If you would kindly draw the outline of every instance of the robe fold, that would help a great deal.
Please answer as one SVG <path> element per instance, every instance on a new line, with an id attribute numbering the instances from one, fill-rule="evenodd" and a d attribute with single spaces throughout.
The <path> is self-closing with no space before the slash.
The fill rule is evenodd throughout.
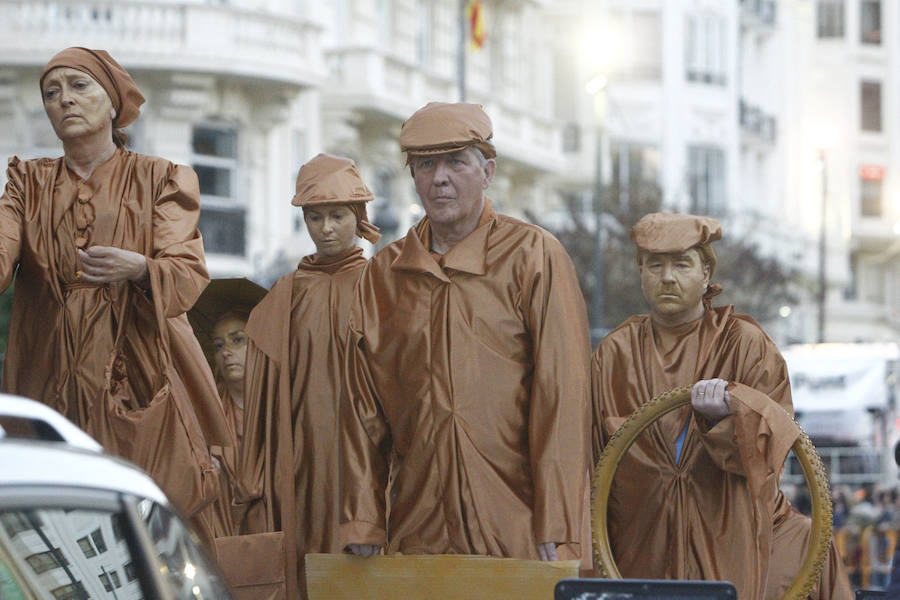
<path id="1" fill-rule="evenodd" d="M 750 317 L 733 313 L 731 306 L 707 310 L 700 319 L 671 329 L 654 324 L 648 315 L 630 318 L 601 341 L 592 359 L 593 451 L 595 462 L 609 436 L 645 401 L 676 387 L 714 378 L 727 379 L 733 413 L 713 424 L 687 406 L 663 417 L 641 435 L 619 464 L 609 498 L 609 536 L 618 568 L 624 577 L 733 581 L 741 599 L 778 599 L 794 577 L 807 548 L 802 532 L 809 532 L 810 520 L 794 511 L 777 486 L 785 458 L 799 432 L 794 422 L 787 368 L 774 344 Z M 833 546 L 813 598 L 850 598 L 850 587 L 839 556 Z M 678 456 L 675 441 L 687 425 L 686 434 Z"/>
<path id="2" fill-rule="evenodd" d="M 430 221 L 425 217 L 407 236 L 383 249 L 370 262 L 361 279 L 351 313 L 347 360 L 350 407 L 343 417 L 343 480 L 342 541 L 386 545 L 387 553 L 455 553 L 538 559 L 536 543 L 559 542 L 561 558 L 590 557 L 586 511 L 589 391 L 589 349 L 585 307 L 571 260 L 557 240 L 540 228 L 495 213 L 487 200 L 478 227 L 441 257 L 430 254 Z M 385 489 L 390 496 L 390 515 L 386 515 Z"/>
<path id="3" fill-rule="evenodd" d="M 208 364 L 184 314 L 208 283 L 202 240 L 197 228 L 200 207 L 197 176 L 190 168 L 118 148 L 107 162 L 97 167 L 86 181 L 67 169 L 64 159 L 9 160 L 7 188 L 0 200 L 0 289 L 6 290 L 15 275 L 15 291 L 2 384 L 3 391 L 35 399 L 50 406 L 96 437 L 104 385 L 104 369 L 113 351 L 117 329 L 129 301 L 131 318 L 124 325 L 124 353 L 129 389 L 126 395 L 138 403 L 149 402 L 167 376 L 188 430 L 201 432 L 206 445 L 231 445 L 231 437 Z M 146 292 L 130 282 L 95 285 L 78 281 L 80 267 L 75 247 L 114 246 L 146 256 L 151 290 Z M 171 469 L 181 471 L 190 457 L 171 456 Z M 177 507 L 196 506 L 197 498 L 171 498 Z M 202 465 L 208 487 L 214 488 L 215 480 L 211 465 Z M 160 340 L 167 345 L 172 361 L 165 365 L 160 356 Z"/>
<path id="4" fill-rule="evenodd" d="M 218 497 L 208 510 L 208 516 L 214 537 L 218 538 L 237 535 L 240 511 L 233 505 L 235 495 L 233 489 L 238 477 L 238 471 L 239 449 L 243 439 L 243 409 L 235 404 L 230 395 L 226 386 L 223 384 L 218 387 L 228 425 L 234 436 L 234 446 L 214 446 L 210 448 L 211 455 L 219 461 L 221 471 L 219 477 L 219 492 Z"/>
<path id="5" fill-rule="evenodd" d="M 240 449 L 238 501 L 246 513 L 240 533 L 284 531 L 287 560 L 286 574 L 288 597 L 304 596 L 303 556 L 309 552 L 334 553 L 342 550 L 338 537 L 339 495 L 339 414 L 345 399 L 343 367 L 348 315 L 354 289 L 367 261 L 356 246 L 333 262 L 323 262 L 315 255 L 303 259 L 295 272 L 281 277 L 251 313 L 246 330 L 250 340 L 247 357 L 245 383 L 244 439 Z"/>

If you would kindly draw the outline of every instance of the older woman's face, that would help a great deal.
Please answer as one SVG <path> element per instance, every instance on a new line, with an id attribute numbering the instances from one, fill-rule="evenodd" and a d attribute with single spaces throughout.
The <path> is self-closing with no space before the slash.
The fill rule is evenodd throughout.
<path id="1" fill-rule="evenodd" d="M 226 382 L 231 384 L 243 382 L 248 343 L 249 339 L 245 331 L 246 324 L 244 320 L 234 317 L 227 317 L 217 322 L 213 328 L 212 335 L 215 353 L 215 362 L 218 371 Z"/>
<path id="2" fill-rule="evenodd" d="M 44 107 L 56 135 L 64 142 L 76 139 L 84 136 L 108 131 L 111 139 L 112 123 L 115 117 L 115 111 L 108 95 L 101 85 L 86 73 L 69 67 L 60 67 L 50 71 L 42 82 L 42 94 Z"/>
<path id="3" fill-rule="evenodd" d="M 334 257 L 339 255 L 355 245 L 356 217 L 352 210 L 346 206 L 340 205 L 327 205 L 316 207 L 304 207 L 304 217 L 308 230 L 320 257 Z"/>

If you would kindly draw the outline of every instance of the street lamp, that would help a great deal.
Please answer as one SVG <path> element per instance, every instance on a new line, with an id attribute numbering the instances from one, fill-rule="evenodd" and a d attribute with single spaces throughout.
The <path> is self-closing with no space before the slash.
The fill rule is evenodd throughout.
<path id="1" fill-rule="evenodd" d="M 605 299 L 605 236 L 603 219 L 604 211 L 603 201 L 604 197 L 603 164 L 603 124 L 602 95 L 608 84 L 607 76 L 600 73 L 589 80 L 585 86 L 585 91 L 593 97 L 595 109 L 595 170 L 593 200 L 593 206 L 595 233 L 593 255 L 593 262 L 595 283 L 592 295 L 590 320 L 592 327 L 592 343 L 602 335 L 604 329 Z"/>
<path id="2" fill-rule="evenodd" d="M 819 148 L 818 153 L 818 159 L 821 175 L 820 223 L 818 245 L 818 275 L 817 304 L 818 308 L 817 319 L 817 341 L 822 344 L 825 340 L 826 283 L 826 225 L 828 192 L 827 165 L 827 154 L 825 148 Z"/>
<path id="3" fill-rule="evenodd" d="M 827 279 L 826 261 L 827 255 L 826 241 L 827 237 L 828 193 L 828 151 L 835 143 L 835 131 L 831 126 L 823 123 L 813 130 L 813 141 L 817 150 L 817 159 L 816 163 L 820 174 L 820 219 L 818 239 L 818 275 L 817 298 L 817 341 L 822 344 L 825 340 L 826 316 Z"/>

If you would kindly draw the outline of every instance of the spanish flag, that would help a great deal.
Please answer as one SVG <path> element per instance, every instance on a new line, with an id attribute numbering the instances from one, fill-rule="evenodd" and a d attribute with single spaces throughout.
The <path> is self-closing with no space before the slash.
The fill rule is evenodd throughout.
<path id="1" fill-rule="evenodd" d="M 466 9 L 466 14 L 468 22 L 470 40 L 473 51 L 481 49 L 486 41 L 487 35 L 485 28 L 484 6 L 482 0 L 469 0 Z"/>

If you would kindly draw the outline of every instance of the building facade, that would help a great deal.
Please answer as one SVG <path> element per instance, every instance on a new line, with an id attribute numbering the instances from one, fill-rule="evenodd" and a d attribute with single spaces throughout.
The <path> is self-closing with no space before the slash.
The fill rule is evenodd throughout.
<path id="1" fill-rule="evenodd" d="M 202 205 L 200 224 L 212 276 L 250 276 L 266 284 L 293 268 L 301 256 L 315 250 L 305 233 L 301 212 L 290 204 L 298 166 L 320 151 L 353 157 L 377 198 L 369 210 L 374 221 L 385 229 L 385 243 L 404 234 L 422 215 L 397 139 L 402 122 L 427 101 L 456 101 L 461 97 L 484 104 L 493 121 L 501 160 L 491 194 L 496 206 L 521 217 L 524 207 L 553 205 L 557 185 L 567 166 L 562 153 L 563 126 L 554 113 L 552 56 L 544 53 L 553 32 L 541 27 L 542 2 L 489 1 L 483 6 L 492 30 L 481 50 L 466 49 L 465 91 L 459 85 L 460 3 L 456 0 L 338 0 L 323 2 L 242 0 L 220 1 L 0 0 L 0 127 L 11 134 L 0 139 L 0 153 L 22 157 L 58 156 L 62 150 L 43 114 L 37 82 L 41 66 L 58 50 L 71 45 L 105 48 L 134 75 L 147 100 L 139 120 L 129 128 L 130 148 L 193 166 L 200 178 Z"/>
<path id="2" fill-rule="evenodd" d="M 481 48 L 459 52 L 464 21 L 459 0 L 0 0 L 0 155 L 59 156 L 61 148 L 44 116 L 36 83 L 41 67 L 59 49 L 71 45 L 105 48 L 133 73 L 148 101 L 130 132 L 132 148 L 193 166 L 201 179 L 202 229 L 212 276 L 248 276 L 266 284 L 293 268 L 300 256 L 313 251 L 299 210 L 290 205 L 297 168 L 320 151 L 353 157 L 376 197 L 369 216 L 386 234 L 382 244 L 401 236 L 423 215 L 397 140 L 403 120 L 428 101 L 466 100 L 483 104 L 494 122 L 499 167 L 490 194 L 497 208 L 520 218 L 536 213 L 547 223 L 566 218 L 560 200 L 581 197 L 588 221 L 596 171 L 629 203 L 629 190 L 647 181 L 659 186 L 666 209 L 722 217 L 728 235 L 744 238 L 799 272 L 797 305 L 781 307 L 783 316 L 767 326 L 777 341 L 869 341 L 895 339 L 900 331 L 900 200 L 897 169 L 898 126 L 896 114 L 898 57 L 898 7 L 882 0 L 483 0 L 488 36 Z M 605 80 L 588 94 L 584 86 L 600 74 Z M 816 289 L 825 280 L 824 303 Z"/>

